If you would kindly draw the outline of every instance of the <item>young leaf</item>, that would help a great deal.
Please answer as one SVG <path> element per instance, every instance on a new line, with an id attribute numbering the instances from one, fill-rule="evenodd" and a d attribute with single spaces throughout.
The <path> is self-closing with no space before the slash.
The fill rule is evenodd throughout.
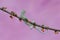
<path id="1" fill-rule="evenodd" d="M 24 19 L 26 18 L 25 13 L 26 13 L 25 10 L 22 10 L 20 17 Z"/>

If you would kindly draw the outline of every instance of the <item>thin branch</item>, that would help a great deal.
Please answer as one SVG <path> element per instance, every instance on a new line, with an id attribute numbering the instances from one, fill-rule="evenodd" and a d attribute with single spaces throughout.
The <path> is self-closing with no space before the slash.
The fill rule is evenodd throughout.
<path id="1" fill-rule="evenodd" d="M 34 22 L 34 23 L 30 21 L 26 18 L 24 19 L 18 16 L 17 17 L 17 13 L 16 15 L 13 11 L 10 12 L 6 10 L 7 9 L 3 7 L 1 8 L 0 9 L 0 10 L 9 14 L 12 16 L 16 17 L 17 18 L 21 21 L 22 20 L 25 22 L 32 24 L 34 27 L 35 29 L 35 26 L 48 30 L 53 30 L 51 31 L 58 32 L 56 31 L 60 32 L 60 30 L 52 28 L 46 27 L 48 26 L 40 25 L 39 25 Z"/>

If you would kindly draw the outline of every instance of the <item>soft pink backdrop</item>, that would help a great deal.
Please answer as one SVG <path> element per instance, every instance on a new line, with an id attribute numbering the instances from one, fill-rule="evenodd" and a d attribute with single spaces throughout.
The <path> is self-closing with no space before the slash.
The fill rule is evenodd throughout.
<path id="1" fill-rule="evenodd" d="M 32 21 L 33 20 L 38 24 L 43 24 L 47 26 L 50 26 L 52 28 L 60 29 L 60 0 L 0 0 L 0 7 L 3 7 L 4 6 L 8 8 L 8 11 L 12 11 L 11 10 L 17 13 L 19 17 L 21 13 L 20 13 L 22 9 L 26 10 L 26 15 L 28 19 Z M 32 30 L 28 27 L 30 26 L 28 26 L 23 22 L 18 22 L 20 21 L 16 18 L 12 19 L 10 19 L 8 14 L 4 12 L 0 11 L 0 40 L 60 40 L 60 33 L 56 35 L 55 35 L 53 31 L 46 31 L 43 33 L 44 32 L 39 32 L 36 30 L 34 29 Z"/>

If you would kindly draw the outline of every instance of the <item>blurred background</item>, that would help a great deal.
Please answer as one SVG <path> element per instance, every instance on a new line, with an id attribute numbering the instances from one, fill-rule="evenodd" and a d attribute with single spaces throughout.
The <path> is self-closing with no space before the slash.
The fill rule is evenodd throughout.
<path id="1" fill-rule="evenodd" d="M 8 12 L 9 11 L 14 11 L 19 17 L 21 13 L 21 10 L 23 10 L 23 8 L 26 12 L 25 16 L 31 21 L 34 20 L 37 24 L 41 25 L 44 24 L 45 26 L 49 26 L 49 27 L 57 29 L 60 29 L 60 0 L 0 0 L 0 7 L 7 7 Z M 10 15 L 0 10 L 0 40 L 60 40 L 60 33 L 56 35 L 53 31 L 47 30 L 49 31 L 45 30 L 45 32 L 41 32 L 40 30 L 40 32 L 34 29 L 30 30 L 32 29 L 28 28 L 30 27 L 26 25 L 23 21 L 21 22 L 16 18 L 15 17 L 12 19 L 9 17 Z"/>

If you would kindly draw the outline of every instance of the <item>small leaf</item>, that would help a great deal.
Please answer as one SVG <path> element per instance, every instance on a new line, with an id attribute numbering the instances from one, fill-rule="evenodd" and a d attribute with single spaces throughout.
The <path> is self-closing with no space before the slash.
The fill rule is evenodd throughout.
<path id="1" fill-rule="evenodd" d="M 21 13 L 23 13 L 23 14 L 27 12 L 24 10 L 22 10 Z"/>
<path id="2" fill-rule="evenodd" d="M 25 13 L 26 13 L 25 10 L 22 10 L 20 17 L 24 19 L 26 18 Z"/>

